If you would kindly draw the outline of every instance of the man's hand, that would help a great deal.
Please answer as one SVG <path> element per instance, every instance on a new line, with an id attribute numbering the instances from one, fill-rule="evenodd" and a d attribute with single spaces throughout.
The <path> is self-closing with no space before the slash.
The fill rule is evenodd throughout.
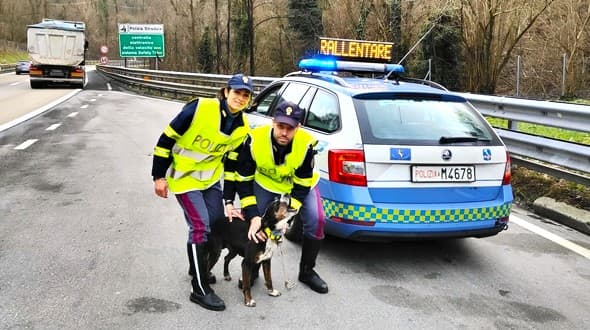
<path id="1" fill-rule="evenodd" d="M 159 178 L 154 181 L 154 187 L 156 195 L 163 198 L 167 198 L 168 196 L 168 186 L 167 182 L 165 178 Z"/>
<path id="2" fill-rule="evenodd" d="M 233 204 L 226 204 L 225 206 L 225 210 L 229 220 L 229 222 L 232 222 L 233 218 L 234 217 L 235 217 L 243 221 L 245 221 L 245 219 L 242 214 L 240 210 L 235 208 Z"/>
<path id="3" fill-rule="evenodd" d="M 267 238 L 265 234 L 261 231 L 259 231 L 261 226 L 261 216 L 257 216 L 252 218 L 248 232 L 248 239 L 252 240 L 256 243 L 263 242 L 261 241 L 266 241 Z"/>

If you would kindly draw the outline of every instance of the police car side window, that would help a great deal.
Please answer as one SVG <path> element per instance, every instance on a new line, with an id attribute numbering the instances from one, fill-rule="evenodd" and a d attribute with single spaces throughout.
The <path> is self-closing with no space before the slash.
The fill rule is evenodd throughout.
<path id="1" fill-rule="evenodd" d="M 300 102 L 308 90 L 309 86 L 303 84 L 291 82 L 284 90 L 284 91 L 281 95 L 281 101 L 287 101 L 292 102 L 299 105 Z"/>
<path id="2" fill-rule="evenodd" d="M 268 116 L 270 109 L 274 102 L 277 98 L 279 94 L 282 84 L 278 84 L 271 89 L 267 90 L 265 94 L 258 97 L 256 101 L 257 105 L 254 108 L 255 113 Z"/>
<path id="3" fill-rule="evenodd" d="M 322 90 L 318 90 L 309 108 L 307 117 L 306 126 L 315 129 L 326 132 L 336 132 L 340 127 L 340 113 L 337 99 L 335 95 Z"/>

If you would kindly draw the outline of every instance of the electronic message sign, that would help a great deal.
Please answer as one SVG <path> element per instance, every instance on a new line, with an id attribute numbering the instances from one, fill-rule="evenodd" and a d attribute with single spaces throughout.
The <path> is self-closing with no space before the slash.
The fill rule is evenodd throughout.
<path id="1" fill-rule="evenodd" d="M 320 37 L 320 54 L 332 56 L 345 60 L 375 62 L 391 62 L 392 58 L 392 51 L 393 43 L 372 41 L 356 40 L 330 38 Z"/>

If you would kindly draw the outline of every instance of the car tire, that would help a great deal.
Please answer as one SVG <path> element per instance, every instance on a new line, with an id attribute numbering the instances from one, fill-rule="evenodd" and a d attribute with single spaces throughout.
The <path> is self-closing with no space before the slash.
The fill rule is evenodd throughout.
<path id="1" fill-rule="evenodd" d="M 301 242 L 303 238 L 303 228 L 302 221 L 300 215 L 301 214 L 298 214 L 294 216 L 292 224 L 286 232 L 284 236 L 290 241 L 296 243 L 301 243 Z"/>

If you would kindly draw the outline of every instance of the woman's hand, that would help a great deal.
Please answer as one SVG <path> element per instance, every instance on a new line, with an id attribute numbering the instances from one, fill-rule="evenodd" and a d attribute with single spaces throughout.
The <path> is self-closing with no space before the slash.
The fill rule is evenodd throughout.
<path id="1" fill-rule="evenodd" d="M 154 181 L 154 188 L 156 195 L 163 198 L 167 198 L 168 196 L 168 186 L 167 182 L 165 178 L 159 178 Z"/>
<path id="2" fill-rule="evenodd" d="M 257 216 L 252 218 L 250 222 L 250 226 L 248 232 L 248 239 L 252 240 L 256 243 L 266 241 L 267 238 L 265 234 L 261 231 L 259 231 L 261 226 L 261 216 Z"/>
<path id="3" fill-rule="evenodd" d="M 235 208 L 233 204 L 226 204 L 225 207 L 225 211 L 227 216 L 229 220 L 229 222 L 232 222 L 233 218 L 235 217 L 243 221 L 245 220 L 240 210 L 236 208 Z"/>

